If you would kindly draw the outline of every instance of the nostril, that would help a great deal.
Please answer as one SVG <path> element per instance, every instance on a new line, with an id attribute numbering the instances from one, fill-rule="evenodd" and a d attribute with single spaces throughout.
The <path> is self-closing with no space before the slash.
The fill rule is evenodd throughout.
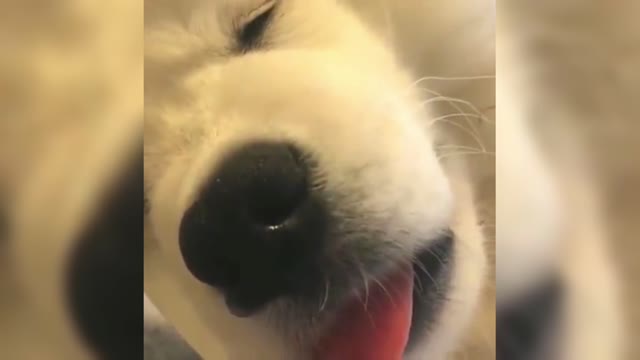
<path id="1" fill-rule="evenodd" d="M 193 204 L 186 210 L 181 222 L 179 232 L 179 246 L 185 265 L 194 277 L 206 284 L 218 288 L 224 294 L 230 308 L 239 315 L 254 313 L 271 301 L 290 292 L 296 285 L 288 274 L 314 266 L 326 232 L 328 219 L 324 202 L 311 190 L 312 168 L 316 163 L 307 159 L 303 152 L 294 146 L 286 143 L 260 142 L 245 145 L 228 154 L 215 170 L 213 178 L 206 183 Z"/>
<path id="2" fill-rule="evenodd" d="M 271 228 L 277 227 L 287 221 L 305 201 L 309 192 L 308 173 L 306 165 L 302 159 L 302 154 L 298 149 L 290 145 L 262 144 L 254 145 L 252 151 L 245 152 L 250 159 L 237 159 L 236 161 L 244 162 L 244 165 L 254 169 L 247 180 L 246 193 L 246 203 L 250 219 L 254 224 Z"/>
<path id="3" fill-rule="evenodd" d="M 289 146 L 279 157 L 263 161 L 262 168 L 254 180 L 252 193 L 249 198 L 249 212 L 252 219 L 256 224 L 271 227 L 276 227 L 282 224 L 295 213 L 308 196 L 309 188 L 306 169 L 301 160 L 301 156 L 295 148 Z"/>
<path id="4" fill-rule="evenodd" d="M 274 194 L 263 194 L 262 199 L 258 199 L 256 204 L 252 204 L 252 209 L 250 209 L 250 215 L 257 225 L 273 228 L 277 228 L 293 215 L 298 207 L 303 203 L 306 196 L 306 190 L 302 189 L 297 189 L 291 188 L 288 193 Z M 270 197 L 276 198 L 275 201 L 270 199 Z"/>

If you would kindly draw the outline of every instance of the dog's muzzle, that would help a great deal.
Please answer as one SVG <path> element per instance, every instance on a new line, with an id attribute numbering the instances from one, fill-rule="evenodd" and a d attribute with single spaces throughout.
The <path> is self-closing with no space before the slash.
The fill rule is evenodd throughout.
<path id="1" fill-rule="evenodd" d="M 303 292 L 310 284 L 317 283 L 319 275 L 319 258 L 327 229 L 328 216 L 321 200 L 311 190 L 311 178 L 312 166 L 297 147 L 288 143 L 261 142 L 248 144 L 236 149 L 226 156 L 203 187 L 193 205 L 185 213 L 180 225 L 179 246 L 186 266 L 197 279 L 220 290 L 224 294 L 229 309 L 238 316 L 248 316 L 263 308 L 266 304 L 282 296 Z"/>

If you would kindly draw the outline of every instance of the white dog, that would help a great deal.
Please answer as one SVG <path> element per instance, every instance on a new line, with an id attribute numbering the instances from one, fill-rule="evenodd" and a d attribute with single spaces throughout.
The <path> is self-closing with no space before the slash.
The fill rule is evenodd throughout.
<path id="1" fill-rule="evenodd" d="M 393 359 L 494 358 L 494 292 L 498 301 L 498 358 L 617 359 L 622 339 L 615 278 L 603 244 L 605 238 L 594 188 L 570 153 L 543 151 L 528 109 L 544 94 L 517 71 L 530 65 L 510 36 L 520 27 L 499 27 L 497 169 L 487 154 L 492 151 L 493 125 L 484 115 L 494 104 L 494 3 L 489 0 L 330 1 L 326 0 L 155 0 L 145 2 L 145 67 L 144 242 L 145 292 L 162 313 L 161 317 L 145 296 L 145 357 L 197 358 L 168 329 L 167 321 L 205 359 Z M 36 113 L 44 121 L 29 124 L 21 157 L 11 153 L 11 132 L 2 131 L 0 167 L 10 165 L 0 181 L 8 192 L 9 224 L 8 245 L 11 270 L 29 299 L 18 322 L 34 322 L 36 330 L 53 334 L 47 352 L 34 357 L 91 358 L 97 350 L 101 357 L 127 358 L 139 351 L 140 248 L 136 246 L 142 224 L 141 164 L 134 149 L 140 144 L 139 74 L 108 105 L 98 111 L 103 121 L 57 120 Z M 478 223 L 494 221 L 481 210 L 493 207 L 493 178 L 497 182 L 497 284 L 493 292 L 490 244 Z M 15 341 L 8 340 L 0 356 L 25 358 Z M 568 115 L 560 102 L 551 102 L 549 120 Z M 26 330 L 27 348 L 35 348 L 36 333 Z M 43 151 L 24 156 L 31 144 Z M 130 75 L 119 68 L 108 74 Z"/>
<path id="2" fill-rule="evenodd" d="M 205 359 L 376 359 L 440 359 L 465 347 L 489 273 L 467 169 L 453 151 L 455 125 L 486 126 L 478 114 L 471 121 L 456 104 L 474 103 L 476 109 L 493 106 L 493 79 L 477 79 L 494 73 L 494 3 L 489 0 L 432 1 L 224 0 L 157 1 L 145 2 L 145 194 L 148 207 L 145 222 L 145 291 L 158 309 Z"/>

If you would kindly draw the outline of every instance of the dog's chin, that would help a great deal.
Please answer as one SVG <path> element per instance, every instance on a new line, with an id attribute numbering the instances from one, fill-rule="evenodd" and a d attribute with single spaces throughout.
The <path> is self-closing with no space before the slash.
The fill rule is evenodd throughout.
<path id="1" fill-rule="evenodd" d="M 373 343 L 379 341 L 384 342 L 391 338 L 398 338 L 398 351 L 407 352 L 427 339 L 445 303 L 452 271 L 455 236 L 451 231 L 446 231 L 410 256 L 410 260 L 400 261 L 377 276 L 375 281 L 370 281 L 367 289 L 359 285 L 342 295 L 331 305 L 327 304 L 323 310 L 317 312 L 317 303 L 313 302 L 316 311 L 309 322 L 297 322 L 302 318 L 310 315 L 303 310 L 301 314 L 295 312 L 302 309 L 300 303 L 292 313 L 291 304 L 285 302 L 280 310 L 287 314 L 286 318 L 294 321 L 285 325 L 286 330 L 281 328 L 293 342 L 300 344 L 314 354 L 314 358 L 325 359 L 345 356 L 344 352 L 356 354 L 352 348 L 356 342 Z M 338 347 L 342 349 L 329 351 L 332 355 L 317 355 L 319 347 Z M 393 320 L 394 316 L 405 316 L 409 317 L 399 321 Z M 361 330 L 367 325 L 373 325 L 374 330 Z M 378 351 L 372 344 L 365 347 Z M 409 287 L 398 284 L 409 281 Z M 279 316 L 271 316 L 271 321 L 275 318 L 282 320 Z M 325 298 L 320 302 L 331 302 Z M 359 321 L 361 325 L 353 325 Z M 340 345 L 332 345 L 337 341 Z"/>
<path id="2" fill-rule="evenodd" d="M 411 262 L 401 261 L 370 283 L 367 289 L 356 289 L 356 296 L 351 296 L 337 306 L 333 318 L 323 330 L 313 347 L 314 358 L 325 359 L 359 358 L 376 359 L 397 358 L 429 337 L 429 332 L 435 322 L 442 307 L 449 283 L 454 237 L 451 232 L 447 231 L 414 254 Z"/>

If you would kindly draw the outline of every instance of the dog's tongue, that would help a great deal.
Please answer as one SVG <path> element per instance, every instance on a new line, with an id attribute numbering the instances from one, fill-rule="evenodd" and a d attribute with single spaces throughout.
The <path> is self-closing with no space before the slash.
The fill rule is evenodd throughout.
<path id="1" fill-rule="evenodd" d="M 411 268 L 405 268 L 392 275 L 379 285 L 375 283 L 370 286 L 368 299 L 355 299 L 344 308 L 333 325 L 329 327 L 317 346 L 314 360 L 401 360 L 407 344 L 411 322 L 413 301 L 413 272 Z"/>

